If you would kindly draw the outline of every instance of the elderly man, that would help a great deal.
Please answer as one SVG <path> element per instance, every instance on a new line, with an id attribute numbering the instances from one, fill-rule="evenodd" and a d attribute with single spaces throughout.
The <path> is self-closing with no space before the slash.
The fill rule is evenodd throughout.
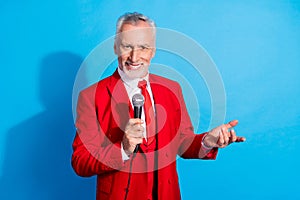
<path id="1" fill-rule="evenodd" d="M 125 199 L 129 200 L 136 199 L 169 199 L 176 200 L 181 198 L 176 167 L 176 156 L 178 155 L 184 158 L 207 159 L 215 159 L 219 148 L 223 148 L 234 142 L 246 141 L 244 137 L 238 137 L 232 128 L 238 124 L 236 120 L 219 126 L 206 133 L 195 134 L 185 105 L 180 86 L 177 82 L 155 75 L 149 74 L 148 69 L 155 54 L 155 23 L 144 15 L 137 13 L 127 13 L 119 18 L 117 25 L 117 34 L 115 39 L 114 50 L 118 58 L 118 68 L 112 75 L 87 88 L 80 93 L 78 101 L 76 125 L 77 131 L 73 146 L 72 165 L 76 173 L 81 176 L 88 176 L 97 175 L 97 199 L 101 200 L 110 199 Z M 134 118 L 132 100 L 133 95 L 140 93 L 144 96 L 143 112 L 140 118 Z"/>

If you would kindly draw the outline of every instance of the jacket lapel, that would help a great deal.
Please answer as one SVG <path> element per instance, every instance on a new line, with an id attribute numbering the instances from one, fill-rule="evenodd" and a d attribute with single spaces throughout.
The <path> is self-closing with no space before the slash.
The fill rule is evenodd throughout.
<path id="1" fill-rule="evenodd" d="M 109 84 L 107 85 L 107 89 L 109 93 L 111 100 L 111 108 L 110 108 L 112 112 L 113 118 L 116 122 L 119 127 L 124 131 L 124 129 L 129 119 L 129 118 L 133 117 L 133 110 L 127 93 L 124 85 L 117 71 L 117 69 L 112 76 L 111 76 Z"/>

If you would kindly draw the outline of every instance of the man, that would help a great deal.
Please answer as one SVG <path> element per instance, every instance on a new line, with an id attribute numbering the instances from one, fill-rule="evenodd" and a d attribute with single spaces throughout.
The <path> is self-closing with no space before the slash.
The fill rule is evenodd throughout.
<path id="1" fill-rule="evenodd" d="M 97 199 L 125 199 L 129 200 L 134 199 L 169 199 L 176 200 L 181 199 L 176 168 L 176 156 L 178 155 L 184 158 L 209 159 L 215 159 L 219 148 L 223 148 L 231 143 L 245 141 L 245 137 L 238 137 L 232 128 L 237 124 L 236 120 L 215 128 L 207 133 L 199 134 L 194 134 L 192 125 L 187 111 L 179 84 L 174 81 L 148 73 L 151 60 L 155 54 L 155 23 L 144 15 L 137 13 L 127 13 L 119 18 L 117 25 L 117 34 L 115 40 L 114 49 L 118 59 L 118 69 L 109 77 L 100 81 L 84 90 L 80 93 L 78 101 L 76 125 L 77 131 L 73 146 L 72 165 L 76 173 L 81 176 L 88 176 L 97 175 Z M 132 100 L 133 94 L 142 93 L 145 101 L 141 118 L 134 118 Z"/>

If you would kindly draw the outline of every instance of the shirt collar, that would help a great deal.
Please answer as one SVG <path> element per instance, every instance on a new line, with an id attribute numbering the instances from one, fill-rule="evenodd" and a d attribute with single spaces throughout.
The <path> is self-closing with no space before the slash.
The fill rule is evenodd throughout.
<path id="1" fill-rule="evenodd" d="M 147 87 L 150 86 L 149 79 L 149 73 L 147 73 L 147 75 L 145 77 L 141 78 L 135 78 L 133 79 L 127 76 L 120 68 L 119 66 L 118 68 L 118 72 L 121 78 L 125 85 L 126 84 L 128 87 L 133 88 L 137 88 L 138 86 L 138 82 L 142 80 L 146 80 L 147 82 Z"/>

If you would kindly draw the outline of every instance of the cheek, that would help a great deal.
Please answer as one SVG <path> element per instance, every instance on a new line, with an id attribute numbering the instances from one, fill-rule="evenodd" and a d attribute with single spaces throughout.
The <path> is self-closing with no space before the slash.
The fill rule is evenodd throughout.
<path id="1" fill-rule="evenodd" d="M 128 59 L 129 55 L 127 54 L 123 54 L 118 58 L 120 58 L 122 62 L 124 62 Z"/>
<path id="2" fill-rule="evenodd" d="M 147 53 L 142 56 L 142 57 L 144 61 L 150 62 L 153 56 L 152 55 L 154 54 L 150 53 Z"/>

